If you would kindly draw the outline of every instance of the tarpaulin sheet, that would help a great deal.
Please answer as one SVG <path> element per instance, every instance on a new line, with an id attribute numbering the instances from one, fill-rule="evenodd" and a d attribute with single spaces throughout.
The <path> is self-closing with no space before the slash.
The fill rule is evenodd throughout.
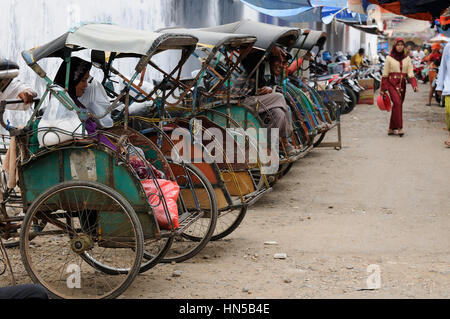
<path id="1" fill-rule="evenodd" d="M 347 5 L 347 1 L 339 0 L 312 0 L 308 1 L 304 0 L 242 0 L 240 1 L 253 9 L 261 13 L 272 16 L 281 18 L 289 22 L 321 22 L 330 23 L 337 14 L 340 14 Z"/>
<path id="2" fill-rule="evenodd" d="M 347 7 L 347 0 L 246 0 L 246 2 L 250 3 L 255 6 L 267 9 L 279 9 L 283 10 L 286 9 L 293 9 L 301 7 L 315 7 L 319 6 L 338 7 L 342 8 Z"/>
<path id="3" fill-rule="evenodd" d="M 440 16 L 449 6 L 449 0 L 417 0 L 413 1 L 409 0 L 367 0 L 372 3 L 379 5 L 383 8 L 398 15 L 403 15 L 415 19 L 431 21 Z"/>

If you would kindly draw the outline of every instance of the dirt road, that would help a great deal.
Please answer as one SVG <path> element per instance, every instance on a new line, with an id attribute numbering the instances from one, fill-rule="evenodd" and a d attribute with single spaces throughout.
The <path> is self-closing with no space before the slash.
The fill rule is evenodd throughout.
<path id="1" fill-rule="evenodd" d="M 404 117 L 406 134 L 403 138 L 387 136 L 389 114 L 380 112 L 375 106 L 359 105 L 351 114 L 343 116 L 344 149 L 340 152 L 324 149 L 314 151 L 297 163 L 288 176 L 275 186 L 274 190 L 251 209 L 242 226 L 225 241 L 210 244 L 200 256 L 184 264 L 159 266 L 145 276 L 140 277 L 125 296 L 138 298 L 450 298 L 450 150 L 445 148 L 443 142 L 445 138 L 443 109 L 436 106 L 425 107 L 427 86 L 423 85 L 415 96 L 409 88 Z M 379 266 L 382 288 L 372 291 L 367 290 L 368 266 L 374 264 Z M 288 257 L 284 260 L 273 259 L 276 253 L 286 253 Z M 182 270 L 181 278 L 171 278 L 173 270 Z M 273 246 L 264 245 L 269 241 L 278 242 Z"/>
<path id="2" fill-rule="evenodd" d="M 275 186 L 274 190 L 252 208 L 241 227 L 226 240 L 209 244 L 204 252 L 191 261 L 176 265 L 161 265 L 139 277 L 123 297 L 128 298 L 323 298 L 450 298 L 450 150 L 444 147 L 444 110 L 436 105 L 426 108 L 425 103 L 428 86 L 423 85 L 415 96 L 409 88 L 404 114 L 406 136 L 402 138 L 387 136 L 389 114 L 380 112 L 376 106 L 359 105 L 351 114 L 343 116 L 343 131 L 344 147 L 341 151 L 318 149 L 296 164 L 288 176 Z M 375 278 L 379 275 L 381 285 L 378 290 L 368 290 L 367 277 Z M 287 258 L 281 261 L 273 257 L 278 253 L 287 253 Z M 171 277 L 175 269 L 182 272 L 180 277 Z M 368 273 L 368 265 L 374 265 L 375 273 Z M 277 245 L 264 245 L 270 241 Z M 334 139 L 334 131 L 329 138 Z"/>

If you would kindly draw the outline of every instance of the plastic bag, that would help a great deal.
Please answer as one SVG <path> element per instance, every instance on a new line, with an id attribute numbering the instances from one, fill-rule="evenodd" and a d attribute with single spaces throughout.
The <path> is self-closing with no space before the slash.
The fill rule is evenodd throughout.
<path id="1" fill-rule="evenodd" d="M 156 169 L 153 165 L 148 162 L 141 159 L 141 157 L 130 155 L 130 164 L 136 172 L 141 180 L 145 180 L 151 178 L 152 174 L 150 171 L 150 168 L 154 175 L 157 179 L 163 179 L 165 178 L 164 173 Z"/>
<path id="2" fill-rule="evenodd" d="M 160 199 L 159 192 L 155 184 L 155 180 L 147 180 L 141 181 L 147 196 L 149 202 L 152 207 L 156 217 L 159 225 L 161 229 L 167 230 L 171 230 L 171 224 L 168 219 L 166 215 L 163 203 L 163 199 Z M 168 180 L 158 179 L 157 181 L 161 189 L 169 211 L 170 218 L 174 228 L 176 229 L 180 227 L 179 220 L 179 215 L 177 203 L 178 197 L 180 193 L 180 188 L 178 184 L 174 182 Z"/>
<path id="3" fill-rule="evenodd" d="M 81 122 L 76 112 L 65 107 L 56 97 L 52 96 L 41 120 L 38 127 L 40 130 L 38 133 L 38 139 L 40 147 L 47 147 L 60 144 L 67 141 L 74 140 L 73 134 L 82 134 L 82 129 Z M 65 131 L 68 133 L 41 130 L 45 128 L 57 128 Z"/>
<path id="4" fill-rule="evenodd" d="M 92 78 L 83 96 L 79 98 L 79 101 L 87 108 L 89 112 L 97 116 L 102 116 L 111 105 L 110 100 L 105 90 L 100 82 Z M 113 127 L 114 123 L 110 113 L 104 117 L 100 119 L 96 119 L 96 122 L 100 130 Z"/>

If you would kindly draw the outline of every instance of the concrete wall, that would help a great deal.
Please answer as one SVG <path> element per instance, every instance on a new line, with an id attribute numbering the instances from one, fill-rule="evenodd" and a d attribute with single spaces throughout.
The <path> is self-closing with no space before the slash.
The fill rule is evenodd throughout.
<path id="1" fill-rule="evenodd" d="M 31 69 L 26 66 L 20 55 L 22 51 L 36 46 L 45 44 L 66 32 L 73 26 L 83 21 L 94 22 L 110 22 L 126 27 L 151 31 L 170 26 L 203 27 L 233 22 L 242 19 L 251 19 L 256 21 L 260 18 L 257 12 L 250 9 L 237 0 L 102 0 L 1 0 L 0 28 L 0 55 L 18 62 L 21 67 L 20 79 L 29 83 L 39 91 L 44 90 L 44 83 Z M 60 63 L 60 59 L 47 59 L 40 64 L 53 77 Z M 160 57 L 159 62 L 168 65 L 174 65 L 179 57 L 173 56 Z M 133 70 L 132 62 L 121 70 L 127 69 Z M 152 76 L 157 77 L 161 74 L 154 72 Z"/>

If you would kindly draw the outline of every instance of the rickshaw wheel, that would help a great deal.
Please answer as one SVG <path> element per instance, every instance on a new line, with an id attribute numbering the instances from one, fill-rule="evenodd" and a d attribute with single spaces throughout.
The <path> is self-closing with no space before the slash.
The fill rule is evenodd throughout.
<path id="1" fill-rule="evenodd" d="M 179 263 L 186 261 L 196 256 L 207 245 L 214 233 L 218 219 L 218 206 L 216 196 L 213 188 L 211 184 L 204 174 L 194 164 L 184 164 L 187 171 L 193 180 L 196 180 L 206 192 L 207 198 L 207 204 L 202 206 L 207 208 L 200 207 L 204 216 L 199 218 L 184 229 L 183 226 L 182 215 L 180 215 L 180 221 L 182 232 L 173 238 L 172 246 L 162 260 L 163 263 L 170 263 L 174 262 Z"/>
<path id="2" fill-rule="evenodd" d="M 142 262 L 139 272 L 141 274 L 146 272 L 153 268 L 160 263 L 171 247 L 173 242 L 173 238 L 166 238 L 159 240 L 152 239 L 144 240 L 144 250 Z M 129 269 L 123 269 L 111 268 L 100 263 L 94 260 L 91 256 L 87 255 L 80 256 L 90 265 L 95 268 L 109 275 L 122 275 L 128 273 Z"/>
<path id="3" fill-rule="evenodd" d="M 288 163 L 283 165 L 282 164 L 282 169 L 280 171 L 280 177 L 284 177 L 285 176 L 289 173 L 292 168 L 294 164 L 295 163 Z"/>
<path id="4" fill-rule="evenodd" d="M 236 230 L 240 225 L 244 219 L 247 213 L 248 207 L 244 206 L 237 210 L 227 212 L 223 212 L 219 213 L 219 217 L 217 226 L 211 241 L 217 241 L 222 239 L 228 236 Z M 226 224 L 225 219 L 231 220 L 232 221 Z M 231 214 L 232 218 L 226 218 Z"/>
<path id="5" fill-rule="evenodd" d="M 139 272 L 143 255 L 143 242 L 144 238 L 141 225 L 133 208 L 127 200 L 115 190 L 105 185 L 90 181 L 69 181 L 54 186 L 39 196 L 28 209 L 22 227 L 20 246 L 22 261 L 33 282 L 40 284 L 47 289 L 51 297 L 59 299 L 106 299 L 118 297 L 130 286 Z M 98 265 L 111 269 L 127 269 L 126 273 L 110 275 L 98 270 Z M 46 221 L 46 226 L 33 238 L 29 235 L 38 221 Z"/>
<path id="6" fill-rule="evenodd" d="M 156 248 L 156 254 L 152 252 L 155 251 L 155 242 L 144 242 L 144 251 L 143 262 L 140 269 L 140 273 L 144 273 L 153 268 L 162 261 L 171 247 L 173 242 L 173 238 L 165 238 L 156 242 L 157 247 Z M 146 248 L 147 244 L 151 244 L 151 249 Z"/>
<path id="7" fill-rule="evenodd" d="M 326 135 L 326 132 L 325 132 L 323 133 L 322 133 L 317 141 L 313 144 L 314 148 L 320 147 L 319 146 L 323 141 Z"/>

